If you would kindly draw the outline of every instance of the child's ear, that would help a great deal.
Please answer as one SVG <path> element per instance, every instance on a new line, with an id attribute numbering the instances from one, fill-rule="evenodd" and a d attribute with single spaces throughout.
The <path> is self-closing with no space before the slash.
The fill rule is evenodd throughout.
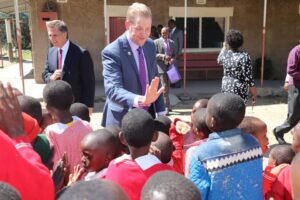
<path id="1" fill-rule="evenodd" d="M 198 137 L 198 138 L 202 139 L 206 138 L 205 134 L 201 131 L 197 131 L 199 130 L 197 128 L 196 131 L 197 129 L 196 134 Z"/>
<path id="2" fill-rule="evenodd" d="M 114 159 L 114 155 L 110 152 L 107 152 L 106 155 L 105 159 L 105 163 L 109 164 L 110 161 Z"/>
<path id="3" fill-rule="evenodd" d="M 216 127 L 217 124 L 215 123 L 217 123 L 214 117 L 210 117 L 210 119 L 206 121 L 207 123 L 208 128 L 212 131 L 214 131 Z"/>
<path id="4" fill-rule="evenodd" d="M 152 138 L 152 142 L 155 142 L 158 138 L 158 132 L 156 131 L 155 130 Z"/>
<path id="5" fill-rule="evenodd" d="M 127 146 L 127 142 L 124 136 L 124 134 L 121 130 L 119 133 L 119 138 L 122 144 Z"/>

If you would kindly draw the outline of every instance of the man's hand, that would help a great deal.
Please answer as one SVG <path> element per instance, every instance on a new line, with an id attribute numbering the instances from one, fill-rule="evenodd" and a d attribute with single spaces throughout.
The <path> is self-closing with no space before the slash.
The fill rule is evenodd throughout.
<path id="1" fill-rule="evenodd" d="M 0 129 L 4 132 L 11 137 L 16 137 L 25 135 L 23 127 L 23 121 L 20 106 L 16 96 L 14 95 L 12 86 L 8 83 L 6 88 L 5 89 L 1 81 L 0 82 Z"/>
<path id="2" fill-rule="evenodd" d="M 158 91 L 158 88 L 160 81 L 159 77 L 154 77 L 156 78 L 152 79 L 151 84 L 146 86 L 146 92 L 143 100 L 143 104 L 146 106 L 150 106 L 151 103 L 155 102 L 160 95 L 164 92 L 164 87 L 161 87 Z"/>
<path id="3" fill-rule="evenodd" d="M 283 87 L 286 92 L 288 92 L 289 83 L 287 82 L 285 82 Z"/>
<path id="4" fill-rule="evenodd" d="M 89 115 L 90 117 L 92 115 L 93 111 L 93 107 L 88 107 Z"/>
<path id="5" fill-rule="evenodd" d="M 61 79 L 62 75 L 62 70 L 60 69 L 59 69 L 55 70 L 55 72 L 50 76 L 50 80 L 57 80 Z"/>

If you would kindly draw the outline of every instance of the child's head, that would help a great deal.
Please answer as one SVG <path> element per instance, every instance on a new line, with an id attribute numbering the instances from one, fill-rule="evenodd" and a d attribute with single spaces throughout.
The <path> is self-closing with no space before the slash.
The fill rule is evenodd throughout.
<path id="1" fill-rule="evenodd" d="M 201 99 L 197 100 L 194 104 L 192 108 L 191 116 L 191 120 L 193 120 L 193 116 L 197 109 L 198 110 L 200 108 L 207 108 L 208 100 L 209 99 Z"/>
<path id="2" fill-rule="evenodd" d="M 296 153 L 300 152 L 300 122 L 298 122 L 296 126 L 293 128 L 291 132 L 293 137 L 292 146 L 293 151 Z"/>
<path id="3" fill-rule="evenodd" d="M 300 169 L 300 155 L 298 152 L 294 158 L 292 163 L 291 166 L 291 183 L 292 189 L 291 187 L 293 199 L 297 200 L 300 199 Z"/>
<path id="4" fill-rule="evenodd" d="M 82 119 L 83 120 L 90 122 L 90 119 L 88 107 L 85 104 L 77 102 L 75 103 L 73 103 L 70 108 L 70 113 L 71 111 L 72 116 L 76 116 Z"/>
<path id="5" fill-rule="evenodd" d="M 171 140 L 169 136 L 162 132 L 158 132 L 158 137 L 156 141 L 151 143 L 153 144 L 152 145 L 159 149 L 160 153 L 160 159 L 162 163 L 168 163 L 170 162 L 173 150 L 173 145 Z"/>
<path id="6" fill-rule="evenodd" d="M 67 82 L 60 80 L 56 80 L 58 81 L 52 81 L 46 85 L 43 91 L 43 97 L 44 101 L 46 104 L 47 110 L 52 114 L 53 109 L 54 110 L 61 111 L 69 111 L 70 107 L 73 102 L 73 94 L 71 86 Z"/>
<path id="7" fill-rule="evenodd" d="M 137 108 L 130 111 L 123 117 L 121 130 L 122 128 L 121 137 L 124 138 L 124 139 L 128 146 L 131 153 L 132 147 L 136 149 L 138 148 L 149 147 L 151 143 L 151 141 L 156 139 L 157 134 L 155 134 L 154 125 L 154 121 L 152 117 L 148 112 L 143 109 L 139 109 Z"/>
<path id="8" fill-rule="evenodd" d="M 40 102 L 36 99 L 30 96 L 22 96 L 22 95 L 17 97 L 20 105 L 21 111 L 26 113 L 36 119 L 39 125 L 41 126 L 42 122 L 42 108 Z"/>
<path id="9" fill-rule="evenodd" d="M 144 186 L 142 191 L 141 198 L 143 200 L 152 200 L 157 199 L 162 200 L 166 199 L 179 200 L 201 200 L 201 195 L 199 191 L 195 185 L 189 180 L 183 176 L 175 172 L 169 171 L 162 171 L 156 173 L 150 177 Z"/>
<path id="10" fill-rule="evenodd" d="M 122 143 L 121 139 L 120 141 L 120 136 L 121 128 L 120 128 L 116 126 L 109 126 L 104 129 L 108 130 L 116 139 L 117 143 L 116 151 L 117 157 L 123 155 L 124 153 L 129 154 L 129 151 L 127 145 Z"/>
<path id="11" fill-rule="evenodd" d="M 169 135 L 169 131 L 172 121 L 166 116 L 160 115 L 154 120 L 155 122 L 155 129 L 158 131 L 160 131 L 168 135 Z"/>
<path id="12" fill-rule="evenodd" d="M 229 130 L 235 128 L 240 124 L 243 119 L 245 115 L 245 105 L 243 100 L 237 95 L 230 93 L 219 93 L 212 96 L 208 103 L 206 117 L 206 123 L 209 129 L 214 132 L 223 131 Z"/>
<path id="13" fill-rule="evenodd" d="M 116 184 L 110 181 L 97 179 L 93 179 L 95 180 L 85 181 L 80 181 L 75 183 L 61 192 L 60 193 L 57 199 L 60 200 L 79 200 L 87 199 L 108 200 L 128 200 L 127 196 L 121 188 Z"/>
<path id="14" fill-rule="evenodd" d="M 206 108 L 198 108 L 194 114 L 193 113 L 192 122 L 192 127 L 191 127 L 193 132 L 199 140 L 200 139 L 204 139 L 208 137 L 208 136 L 211 132 L 207 126 L 206 123 L 205 118 L 206 120 Z"/>
<path id="15" fill-rule="evenodd" d="M 3 200 L 21 200 L 21 196 L 19 192 L 18 192 L 16 188 L 15 188 L 11 185 L 7 183 L 0 181 L 0 199 Z"/>
<path id="16" fill-rule="evenodd" d="M 41 131 L 42 131 L 49 125 L 53 124 L 54 123 L 53 119 L 51 115 L 48 111 L 49 110 L 43 109 L 42 112 L 42 116 Z"/>
<path id="17" fill-rule="evenodd" d="M 82 158 L 82 163 L 84 168 L 89 171 L 95 171 L 97 172 L 107 167 L 110 161 L 116 157 L 116 149 L 117 143 L 116 139 L 108 130 L 104 129 L 101 129 L 94 131 L 85 136 L 81 142 L 81 150 L 83 155 Z"/>
<path id="18" fill-rule="evenodd" d="M 268 164 L 273 166 L 277 166 L 284 163 L 288 164 L 292 164 L 291 163 L 295 155 L 294 151 L 292 149 L 290 144 L 277 144 L 279 145 L 275 145 L 270 151 L 269 157 Z"/>
<path id="19" fill-rule="evenodd" d="M 261 147 L 263 153 L 265 153 L 268 149 L 269 142 L 267 136 L 267 126 L 265 122 L 260 119 L 256 117 L 249 116 L 245 116 L 239 127 L 243 132 L 248 133 L 254 136 L 258 141 Z"/>

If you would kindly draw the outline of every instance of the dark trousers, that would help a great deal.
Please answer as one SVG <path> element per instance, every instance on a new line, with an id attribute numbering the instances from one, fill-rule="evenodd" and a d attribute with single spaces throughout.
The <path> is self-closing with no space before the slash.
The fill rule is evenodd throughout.
<path id="1" fill-rule="evenodd" d="M 282 125 L 278 126 L 273 131 L 279 134 L 283 134 L 289 131 L 299 122 L 300 118 L 300 87 L 298 86 L 296 87 L 292 85 L 290 85 L 288 91 L 288 111 L 287 118 Z"/>
<path id="2" fill-rule="evenodd" d="M 163 87 L 165 87 L 165 90 L 163 94 L 164 100 L 164 101 L 166 108 L 171 109 L 170 101 L 169 97 L 170 83 L 167 73 L 159 73 L 160 80 Z"/>

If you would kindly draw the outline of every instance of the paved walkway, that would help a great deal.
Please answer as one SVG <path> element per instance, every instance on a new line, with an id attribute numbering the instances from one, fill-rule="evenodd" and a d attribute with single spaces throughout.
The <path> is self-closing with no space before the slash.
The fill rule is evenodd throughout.
<path id="1" fill-rule="evenodd" d="M 186 97 L 192 99 L 197 99 L 200 97 L 209 97 L 214 94 L 220 91 L 221 80 L 195 80 L 186 82 L 186 91 L 184 95 L 183 88 L 174 89 L 174 88 L 171 89 L 171 93 L 180 98 Z M 23 66 L 24 72 L 24 76 L 25 94 L 29 95 L 42 100 L 42 91 L 45 85 L 46 84 L 37 84 L 33 77 L 33 71 L 31 63 L 24 63 Z M 18 64 L 11 64 L 0 69 L 0 80 L 5 83 L 6 82 L 11 82 L 13 86 L 21 90 L 22 92 L 22 83 Z M 276 81 L 269 81 L 271 80 L 264 81 L 264 87 L 260 87 L 260 82 L 261 81 L 257 80 L 258 96 L 262 97 L 271 96 L 286 96 L 286 94 L 283 90 L 282 85 L 282 81 L 274 80 Z M 96 91 L 95 95 L 96 100 L 105 98 L 103 83 L 103 81 L 98 81 L 96 84 Z"/>
<path id="2" fill-rule="evenodd" d="M 249 105 L 247 108 L 246 115 L 255 116 L 260 118 L 266 122 L 268 126 L 268 135 L 271 144 L 275 143 L 275 139 L 271 132 L 273 128 L 283 122 L 287 112 L 286 98 L 287 94 L 283 90 L 282 85 L 282 81 L 265 81 L 263 89 L 260 86 L 259 80 L 257 83 L 258 87 L 258 105 L 252 109 Z M 174 108 L 174 111 L 170 117 L 171 118 L 179 117 L 188 120 L 190 120 L 189 114 L 192 106 L 195 100 L 201 98 L 207 98 L 220 91 L 221 80 L 208 80 L 206 81 L 188 81 L 187 84 L 186 95 L 183 95 L 183 89 L 171 89 L 172 97 L 172 103 L 177 104 Z M 33 71 L 31 63 L 24 63 L 24 73 L 25 77 L 24 81 L 25 85 L 25 94 L 36 98 L 42 101 L 42 92 L 45 84 L 37 84 L 33 78 Z M 91 123 L 94 129 L 100 128 L 100 123 L 102 116 L 102 109 L 105 96 L 102 80 L 96 83 L 96 100 L 94 112 L 91 118 Z M 0 69 L 0 80 L 5 83 L 9 81 L 15 87 L 22 91 L 22 84 L 20 76 L 18 64 L 11 64 Z M 288 141 L 291 141 L 291 137 L 288 133 Z"/>

